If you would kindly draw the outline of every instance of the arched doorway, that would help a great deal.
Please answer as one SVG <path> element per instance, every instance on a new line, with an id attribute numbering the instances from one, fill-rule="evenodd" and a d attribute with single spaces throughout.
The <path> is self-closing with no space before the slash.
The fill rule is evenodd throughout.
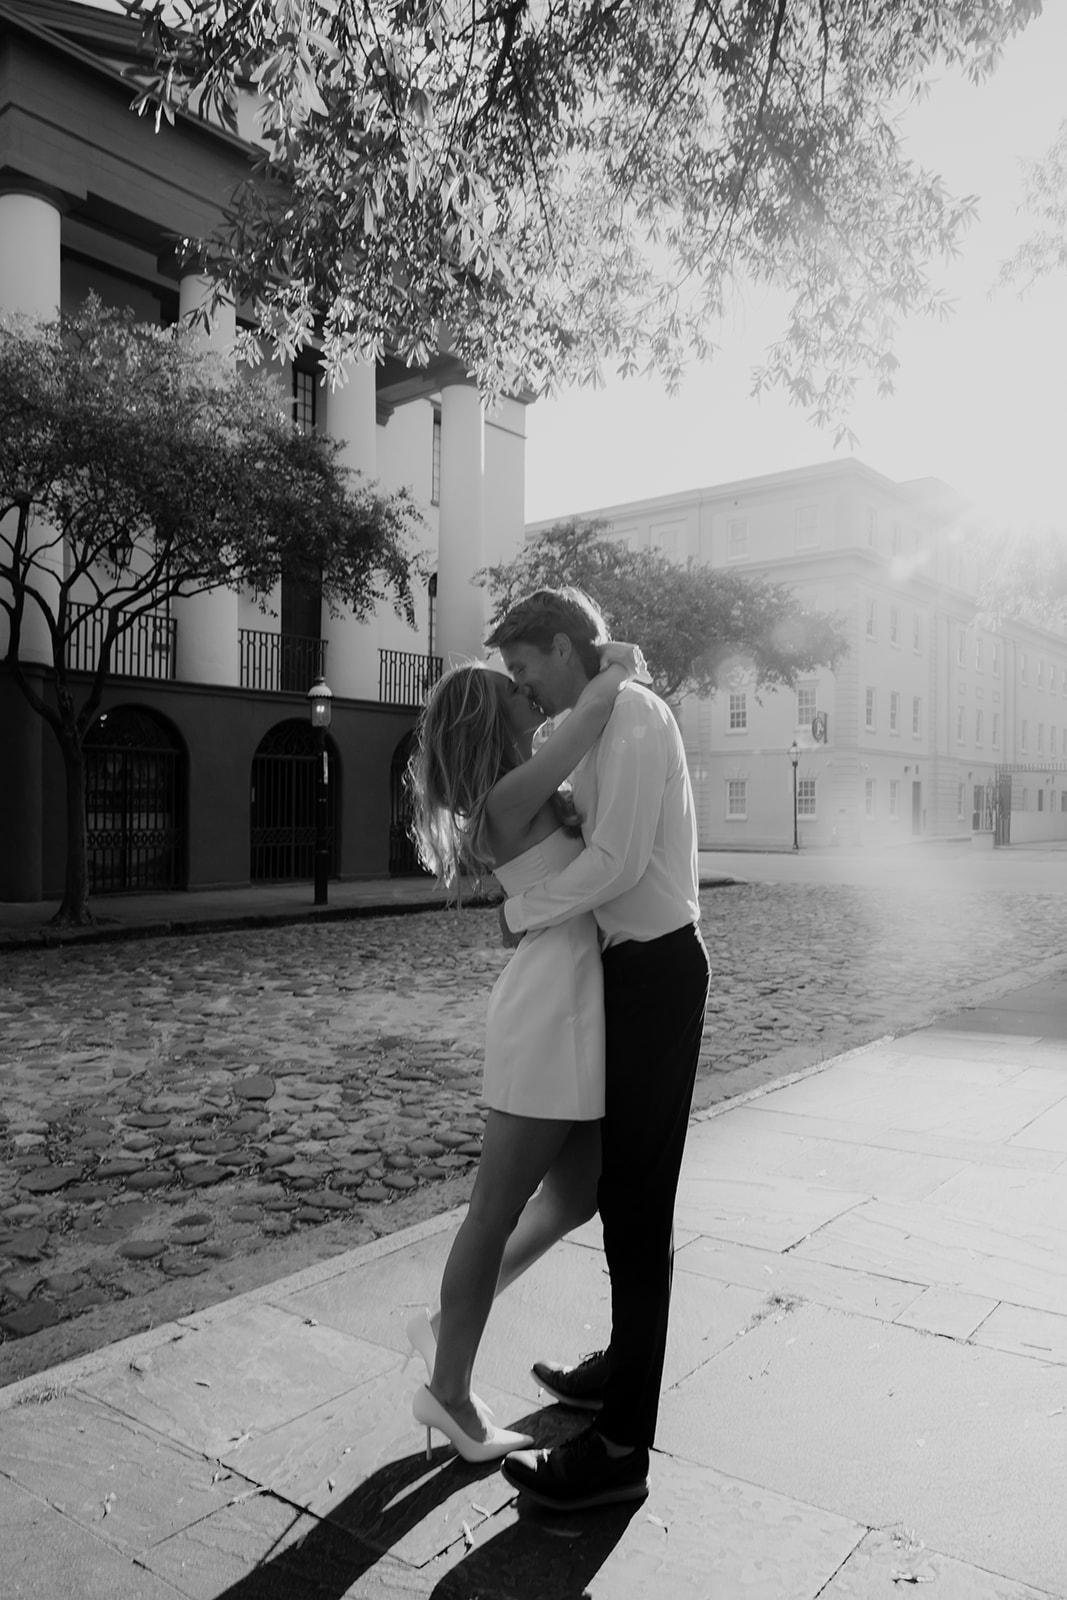
<path id="1" fill-rule="evenodd" d="M 307 722 L 292 720 L 277 725 L 261 741 L 252 763 L 250 819 L 250 875 L 253 882 L 313 880 L 314 874 L 317 769 L 319 756 L 318 735 Z M 340 764 L 332 741 L 327 738 L 328 782 L 327 788 L 329 859 L 329 874 L 336 872 L 338 856 L 336 839 L 339 799 Z"/>
<path id="2" fill-rule="evenodd" d="M 414 746 L 415 734 L 411 730 L 398 744 L 393 753 L 390 772 L 390 803 L 389 870 L 391 876 L 407 876 L 422 875 L 424 871 L 419 862 L 410 831 L 413 811 L 405 780 L 408 761 Z"/>
<path id="3" fill-rule="evenodd" d="M 88 880 L 90 894 L 174 890 L 184 886 L 186 759 L 179 735 L 168 723 L 142 708 L 122 705 L 99 716 L 86 735 L 84 745 Z"/>

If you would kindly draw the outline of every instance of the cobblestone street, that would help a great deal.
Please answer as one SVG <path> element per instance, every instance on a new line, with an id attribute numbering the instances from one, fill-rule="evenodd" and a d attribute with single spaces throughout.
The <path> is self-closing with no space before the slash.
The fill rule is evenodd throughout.
<path id="1" fill-rule="evenodd" d="M 241 1291 L 463 1202 L 479 1149 L 482 1028 L 488 990 L 508 957 L 498 942 L 496 911 L 477 909 L 14 952 L 0 958 L 0 1384 Z M 996 891 L 912 878 L 882 885 L 747 883 L 703 893 L 704 926 L 714 979 L 696 1098 L 700 1108 L 929 1017 L 1064 956 L 1067 918 L 1060 888 Z"/>

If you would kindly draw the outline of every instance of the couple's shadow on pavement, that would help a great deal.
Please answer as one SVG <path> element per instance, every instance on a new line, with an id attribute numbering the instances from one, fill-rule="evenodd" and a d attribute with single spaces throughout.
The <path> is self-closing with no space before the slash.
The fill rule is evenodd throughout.
<path id="1" fill-rule="evenodd" d="M 500 1463 L 469 1467 L 444 1445 L 427 1461 L 423 1451 L 389 1463 L 368 1477 L 303 1538 L 278 1550 L 217 1596 L 215 1600 L 340 1600 L 418 1525 L 449 1500 L 471 1489 L 477 1502 L 477 1485 L 494 1479 Z M 516 1509 L 509 1505 L 484 1520 L 470 1519 L 470 1549 L 456 1558 L 453 1547 L 466 1539 L 461 1519 L 441 1535 L 441 1545 L 448 1544 L 450 1565 L 427 1594 L 435 1600 L 580 1600 L 623 1536 L 640 1502 L 575 1515 L 547 1512 L 520 1495 Z M 538 1447 L 550 1446 L 575 1433 L 573 1414 L 554 1407 L 510 1424 L 533 1434 Z M 418 1565 L 410 1562 L 406 1569 L 392 1565 L 377 1574 L 383 1595 L 395 1592 L 418 1593 Z M 436 1549 L 425 1557 L 427 1565 L 439 1553 Z"/>

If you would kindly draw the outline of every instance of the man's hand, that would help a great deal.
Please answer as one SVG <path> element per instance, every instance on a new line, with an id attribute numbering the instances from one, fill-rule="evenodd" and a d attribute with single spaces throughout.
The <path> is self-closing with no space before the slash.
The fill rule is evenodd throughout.
<path id="1" fill-rule="evenodd" d="M 507 948 L 515 948 L 520 944 L 524 936 L 523 932 L 515 933 L 509 926 L 506 920 L 504 903 L 498 908 L 498 915 L 503 945 Z"/>

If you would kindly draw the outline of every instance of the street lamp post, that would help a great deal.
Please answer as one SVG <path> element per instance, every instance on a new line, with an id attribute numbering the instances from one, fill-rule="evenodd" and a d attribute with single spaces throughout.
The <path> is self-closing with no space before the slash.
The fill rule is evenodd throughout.
<path id="1" fill-rule="evenodd" d="M 799 851 L 798 824 L 798 799 L 797 772 L 800 755 L 800 750 L 794 738 L 788 753 L 792 765 L 793 783 L 793 851 Z"/>
<path id="2" fill-rule="evenodd" d="M 329 844 L 328 827 L 328 759 L 326 747 L 326 731 L 330 725 L 332 693 L 321 674 L 307 694 L 312 727 L 317 731 L 318 743 L 316 766 L 316 790 L 314 864 L 314 905 L 326 905 L 328 898 Z"/>

